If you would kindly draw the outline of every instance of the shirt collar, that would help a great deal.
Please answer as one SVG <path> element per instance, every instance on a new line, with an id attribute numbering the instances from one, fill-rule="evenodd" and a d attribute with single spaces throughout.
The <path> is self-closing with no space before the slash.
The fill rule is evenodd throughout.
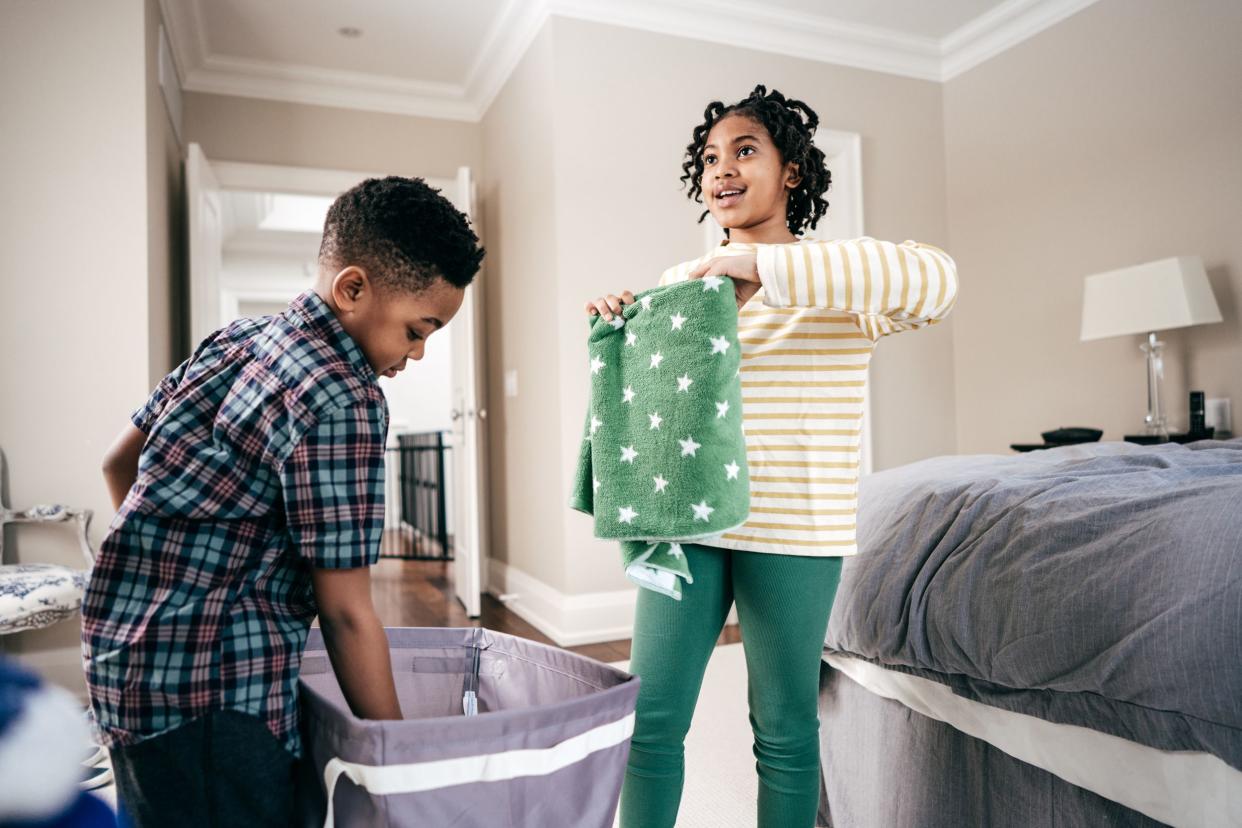
<path id="1" fill-rule="evenodd" d="M 370 365 L 358 344 L 345 330 L 328 304 L 312 289 L 297 296 L 290 304 L 290 308 L 305 324 L 307 329 L 331 345 L 340 354 L 363 376 L 371 381 L 377 381 L 377 374 Z"/>

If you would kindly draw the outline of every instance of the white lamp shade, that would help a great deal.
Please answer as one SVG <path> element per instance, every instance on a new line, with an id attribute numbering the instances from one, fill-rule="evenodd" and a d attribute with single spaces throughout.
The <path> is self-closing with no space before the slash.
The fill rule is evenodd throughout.
<path id="1" fill-rule="evenodd" d="M 1081 329 L 1081 340 L 1085 341 L 1117 336 L 1137 334 L 1207 323 L 1221 322 L 1222 318 L 1201 260 L 1198 256 L 1181 256 L 1085 277 Z"/>

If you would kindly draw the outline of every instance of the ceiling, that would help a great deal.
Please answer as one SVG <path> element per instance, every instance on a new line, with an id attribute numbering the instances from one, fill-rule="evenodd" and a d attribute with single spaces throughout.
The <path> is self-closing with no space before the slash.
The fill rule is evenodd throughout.
<path id="1" fill-rule="evenodd" d="M 934 81 L 945 81 L 1091 4 L 1094 0 L 740 0 L 352 0 L 347 4 L 334 0 L 160 0 L 182 89 L 470 121 L 478 121 L 546 19 L 554 15 L 672 34 Z M 350 37 L 342 29 L 360 32 Z"/>

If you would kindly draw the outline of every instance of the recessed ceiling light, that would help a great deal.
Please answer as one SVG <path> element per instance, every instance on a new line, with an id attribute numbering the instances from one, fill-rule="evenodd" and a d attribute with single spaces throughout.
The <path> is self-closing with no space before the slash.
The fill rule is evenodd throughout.
<path id="1" fill-rule="evenodd" d="M 361 29 L 349 26 L 341 27 L 337 30 L 340 35 L 347 38 L 357 38 L 361 37 L 363 33 Z"/>

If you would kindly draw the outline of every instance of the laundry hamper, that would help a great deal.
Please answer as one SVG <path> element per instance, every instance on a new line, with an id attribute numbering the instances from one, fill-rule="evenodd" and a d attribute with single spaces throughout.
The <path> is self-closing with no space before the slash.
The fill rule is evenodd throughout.
<path id="1" fill-rule="evenodd" d="M 305 824 L 402 828 L 446 826 L 457 828 L 612 828 L 629 751 L 639 679 L 625 672 L 564 650 L 481 628 L 390 628 L 386 630 L 403 721 L 362 721 L 351 714 L 336 681 L 319 629 L 312 629 L 302 664 L 300 690 L 307 777 L 304 781 Z"/>

